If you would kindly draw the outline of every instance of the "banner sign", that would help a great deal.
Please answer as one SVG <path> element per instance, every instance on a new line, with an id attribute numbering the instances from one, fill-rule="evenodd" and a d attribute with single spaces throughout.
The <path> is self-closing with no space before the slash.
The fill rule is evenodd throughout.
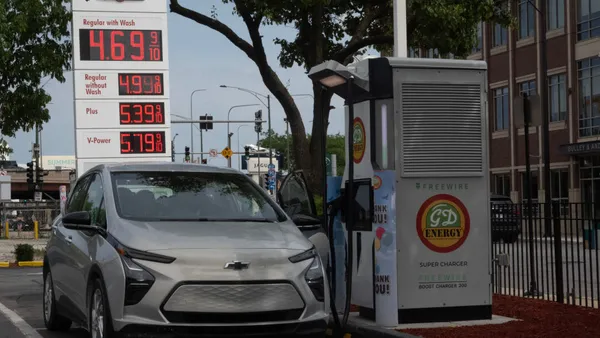
<path id="1" fill-rule="evenodd" d="M 373 227 L 375 231 L 374 247 L 375 251 L 375 274 L 374 278 L 375 298 L 376 322 L 378 326 L 397 326 L 398 322 L 397 269 L 396 231 L 395 184 L 395 171 L 391 170 L 376 171 L 373 179 L 374 199 L 374 221 Z"/>

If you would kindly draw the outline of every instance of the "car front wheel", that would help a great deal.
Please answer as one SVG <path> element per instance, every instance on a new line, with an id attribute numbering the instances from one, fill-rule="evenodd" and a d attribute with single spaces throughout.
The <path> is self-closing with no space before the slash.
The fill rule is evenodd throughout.
<path id="1" fill-rule="evenodd" d="M 68 319 L 62 316 L 58 313 L 56 304 L 53 281 L 52 275 L 49 270 L 44 276 L 43 303 L 43 308 L 44 322 L 47 329 L 51 331 L 66 331 L 70 329 L 72 322 Z"/>
<path id="2" fill-rule="evenodd" d="M 93 281 L 89 304 L 89 330 L 91 338 L 110 338 L 114 337 L 114 332 L 112 328 L 112 322 L 106 294 L 104 286 L 100 278 Z"/>

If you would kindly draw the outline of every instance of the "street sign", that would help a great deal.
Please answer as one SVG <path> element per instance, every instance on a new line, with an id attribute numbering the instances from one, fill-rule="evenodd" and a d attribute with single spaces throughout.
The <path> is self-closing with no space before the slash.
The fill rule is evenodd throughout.
<path id="1" fill-rule="evenodd" d="M 6 176 L 7 174 L 7 172 L 3 170 L 0 171 L 0 176 Z"/>
<path id="2" fill-rule="evenodd" d="M 168 28 L 166 4 L 164 0 L 124 1 L 104 1 L 72 0 L 73 67 L 74 81 L 76 157 L 77 175 L 81 175 L 96 162 L 161 161 L 170 162 L 172 153 L 170 124 Z"/>
<path id="3" fill-rule="evenodd" d="M 34 194 L 34 201 L 39 202 L 42 200 L 42 192 L 38 191 L 37 190 Z"/>
<path id="4" fill-rule="evenodd" d="M 216 157 L 218 156 L 218 152 L 217 149 L 210 149 L 209 154 L 210 157 Z"/>
<path id="5" fill-rule="evenodd" d="M 229 159 L 233 154 L 232 150 L 228 147 L 225 147 L 222 151 L 221 153 L 224 158 Z"/>

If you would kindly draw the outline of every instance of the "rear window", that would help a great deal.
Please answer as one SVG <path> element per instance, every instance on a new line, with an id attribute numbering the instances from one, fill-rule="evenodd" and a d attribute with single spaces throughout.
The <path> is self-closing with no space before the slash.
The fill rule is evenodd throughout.
<path id="1" fill-rule="evenodd" d="M 121 218 L 133 220 L 153 221 L 283 221 L 287 219 L 284 214 L 277 209 L 272 199 L 267 196 L 248 178 L 240 174 L 217 173 L 179 172 L 114 172 L 111 176 L 117 210 Z"/>

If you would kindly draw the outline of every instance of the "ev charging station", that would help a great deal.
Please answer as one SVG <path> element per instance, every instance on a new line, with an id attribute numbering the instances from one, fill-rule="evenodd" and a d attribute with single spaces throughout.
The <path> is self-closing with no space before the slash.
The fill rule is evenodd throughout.
<path id="1" fill-rule="evenodd" d="M 341 308 L 346 301 L 345 268 L 350 265 L 351 272 L 348 276 L 352 304 L 360 306 L 360 316 L 376 320 L 378 326 L 396 326 L 401 323 L 414 323 L 488 319 L 492 318 L 491 259 L 491 235 L 489 195 L 487 86 L 486 63 L 482 61 L 382 57 L 366 59 L 345 67 L 332 60 L 311 68 L 309 77 L 346 100 L 346 123 L 347 127 L 346 166 L 343 177 L 329 177 L 327 202 L 340 198 L 341 210 L 330 223 L 335 256 L 333 276 L 336 308 Z M 351 203 L 345 198 L 354 190 Z"/>

